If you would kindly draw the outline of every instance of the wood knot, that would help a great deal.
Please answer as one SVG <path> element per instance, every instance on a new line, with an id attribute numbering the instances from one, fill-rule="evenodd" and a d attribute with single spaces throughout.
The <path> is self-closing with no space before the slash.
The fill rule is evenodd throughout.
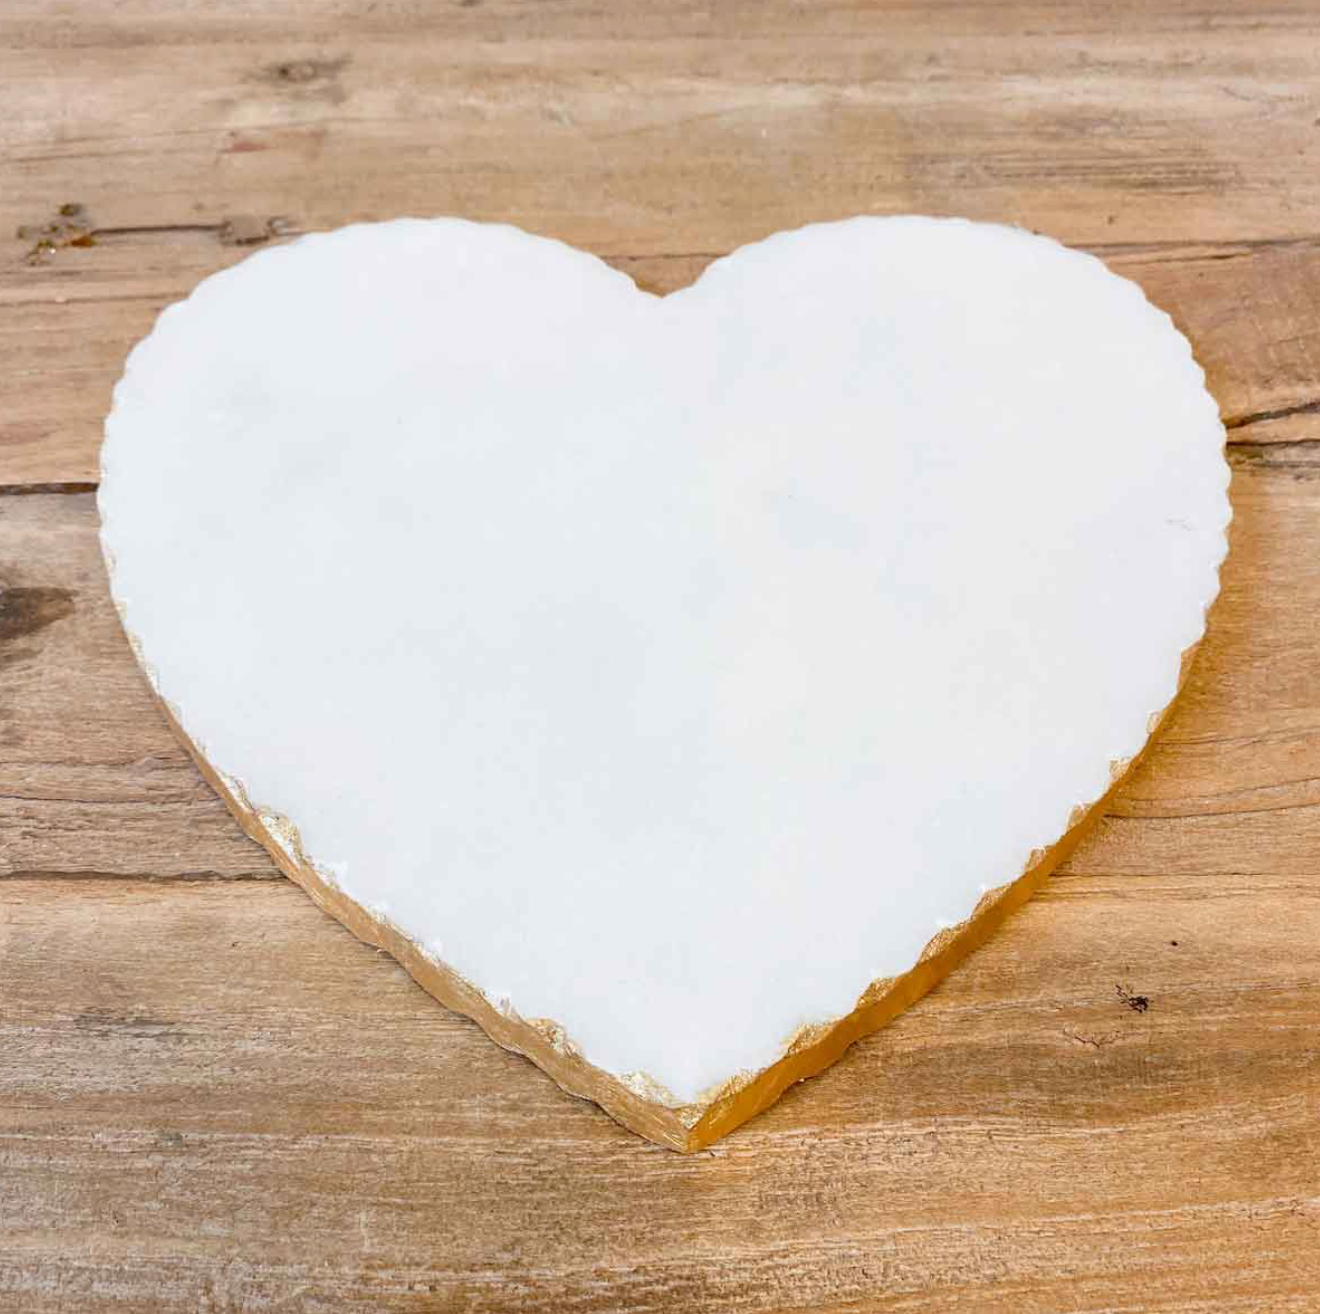
<path id="1" fill-rule="evenodd" d="M 275 66 L 275 76 L 280 81 L 290 83 L 305 83 L 313 81 L 322 74 L 319 67 L 314 61 L 290 61 Z"/>
<path id="2" fill-rule="evenodd" d="M 338 85 L 338 79 L 350 62 L 348 55 L 332 59 L 288 59 L 264 66 L 255 74 L 258 80 L 274 86 L 293 88 L 305 88 L 316 95 L 329 95 L 334 100 L 342 97 L 342 90 Z"/>

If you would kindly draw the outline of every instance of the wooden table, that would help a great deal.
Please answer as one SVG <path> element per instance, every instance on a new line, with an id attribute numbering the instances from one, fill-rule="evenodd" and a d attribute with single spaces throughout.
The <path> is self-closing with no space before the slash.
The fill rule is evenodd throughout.
<path id="1" fill-rule="evenodd" d="M 0 18 L 0 809 L 0 1308 L 6 1311 L 565 1310 L 1312 1311 L 1320 1308 L 1320 4 L 1316 0 L 923 4 L 477 0 L 221 4 L 192 0 L 7 0 Z M 783 227 L 860 212 L 949 212 L 1028 225 L 1097 251 L 1171 312 L 1193 339 L 1230 430 L 1235 522 L 1222 599 L 1180 711 L 1096 835 L 1009 928 L 920 1006 L 711 1152 L 687 1160 L 639 1141 L 421 994 L 398 968 L 321 915 L 240 832 L 167 733 L 119 631 L 97 551 L 94 497 L 100 422 L 126 351 L 162 307 L 260 240 L 360 219 L 439 212 L 510 221 L 591 248 L 657 290 L 682 286 L 715 254 Z"/>

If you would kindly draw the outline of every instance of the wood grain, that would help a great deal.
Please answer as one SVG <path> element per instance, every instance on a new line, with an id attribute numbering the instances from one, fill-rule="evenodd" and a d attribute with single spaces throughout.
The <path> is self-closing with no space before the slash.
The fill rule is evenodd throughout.
<path id="1" fill-rule="evenodd" d="M 32 496 L 0 496 L 0 1013 L 0 1311 L 476 1310 L 1311 1311 L 1320 1287 L 1320 288 L 1320 14 L 1313 0 L 1106 0 L 1102 3 L 582 3 L 209 4 L 196 0 L 11 0 L 0 12 L 0 489 Z M 91 498 L 100 420 L 126 350 L 160 310 L 281 218 L 295 231 L 411 211 L 506 219 L 592 248 L 658 291 L 688 283 L 714 255 L 778 228 L 848 213 L 954 212 L 1033 226 L 1098 251 L 1172 313 L 1193 339 L 1230 427 L 1235 523 L 1221 602 L 1175 717 L 1096 832 L 1034 902 L 926 1001 L 708 1154 L 685 1160 L 639 1141 L 422 995 L 396 965 L 349 937 L 279 876 L 200 780 L 154 710 L 107 599 Z M 82 202 L 93 241 L 28 259 L 40 227 Z"/>
<path id="2" fill-rule="evenodd" d="M 780 228 L 857 213 L 953 213 L 1032 226 L 1144 270 L 1183 261 L 1192 267 L 1152 273 L 1157 300 L 1168 273 L 1183 289 L 1204 283 L 1212 302 L 1180 301 L 1192 334 L 1219 315 L 1255 321 L 1249 356 L 1227 370 L 1226 413 L 1237 418 L 1317 402 L 1315 322 L 1304 310 L 1320 289 L 1314 253 L 1320 198 L 1320 23 L 1313 0 L 1273 3 L 956 4 L 666 5 L 661 19 L 639 4 L 434 4 L 254 6 L 237 18 L 188 0 L 97 7 L 11 0 L 0 17 L 1 235 L 57 220 L 62 204 L 85 204 L 96 245 L 60 248 L 35 265 L 23 261 L 38 235 L 15 240 L 0 273 L 0 484 L 93 482 L 100 421 L 125 354 L 163 306 L 243 251 L 221 243 L 226 220 L 253 236 L 274 218 L 296 231 L 400 214 L 456 213 L 511 222 L 590 248 L 660 289 L 688 282 L 711 257 Z M 1305 363 L 1305 394 L 1271 395 L 1274 371 Z M 1261 260 L 1272 265 L 1264 301 L 1254 281 Z"/>
<path id="3" fill-rule="evenodd" d="M 1317 26 L 1312 0 L 1274 0 L 1268 7 L 1239 0 L 1108 0 L 1101 4 L 821 0 L 810 5 L 684 0 L 654 8 L 638 3 L 433 3 L 214 5 L 195 0 L 130 0 L 112 7 L 9 0 L 0 32 L 6 63 L 0 106 L 10 178 L 0 213 L 6 227 L 43 218 L 51 202 L 86 201 L 111 226 L 211 222 L 235 213 L 292 216 L 306 228 L 422 210 L 508 220 L 602 251 L 641 254 L 717 251 L 802 221 L 872 211 L 953 212 L 1020 221 L 1082 244 L 1133 234 L 1141 241 L 1311 236 L 1320 194 L 1320 143 L 1314 130 Z"/>
<path id="4" fill-rule="evenodd" d="M 1312 640 L 1320 577 L 1320 472 L 1250 466 L 1236 472 L 1234 542 L 1222 602 L 1175 718 L 1098 833 L 1010 926 L 921 1006 L 698 1162 L 716 1175 L 690 1177 L 425 998 L 391 961 L 355 943 L 284 884 L 205 791 L 154 711 L 101 583 L 90 496 L 13 497 L 5 513 L 26 544 L 58 548 L 20 587 L 67 590 L 75 610 L 8 638 L 4 825 L 14 872 L 0 883 L 0 1212 L 0 1287 L 22 1310 L 56 1309 L 75 1290 L 79 1309 L 243 1308 L 296 1291 L 295 1307 L 330 1308 L 701 1308 L 917 1308 L 924 1299 L 988 1311 L 1017 1291 L 1025 1308 L 1184 1308 L 1188 1289 L 1217 1309 L 1302 1309 L 1317 1278 L 1320 961 L 1320 654 Z"/>
<path id="5" fill-rule="evenodd" d="M 1138 898 L 1092 893 L 1084 876 L 1062 879 L 925 1003 L 710 1153 L 685 1159 L 641 1142 L 425 997 L 393 962 L 351 939 L 287 883 L 85 881 L 74 898 L 57 881 L 21 880 L 7 886 L 0 1014 L 0 1140 L 6 1225 L 0 1284 L 15 1310 L 263 1309 L 546 1309 L 1308 1309 L 1316 1275 L 1316 1003 L 1320 908 L 1297 888 L 1211 880 Z M 1116 996 L 1116 979 L 1150 998 L 1140 1014 Z"/>

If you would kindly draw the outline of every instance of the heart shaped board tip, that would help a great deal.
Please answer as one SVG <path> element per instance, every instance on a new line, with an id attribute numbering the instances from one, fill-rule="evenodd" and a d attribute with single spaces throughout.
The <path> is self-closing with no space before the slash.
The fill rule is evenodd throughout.
<path id="1" fill-rule="evenodd" d="M 133 350 L 106 425 L 100 507 L 113 592 L 138 657 L 182 740 L 246 829 L 324 907 L 364 939 L 388 949 L 427 990 L 639 1133 L 681 1150 L 709 1144 L 927 991 L 1062 859 L 1142 750 L 1179 689 L 1217 589 L 1229 513 L 1223 427 L 1187 341 L 1141 291 L 1092 257 L 1020 230 L 957 220 L 895 217 L 809 226 L 734 251 L 686 289 L 659 299 L 587 253 L 510 228 L 442 218 L 353 226 L 262 251 L 203 282 Z"/>

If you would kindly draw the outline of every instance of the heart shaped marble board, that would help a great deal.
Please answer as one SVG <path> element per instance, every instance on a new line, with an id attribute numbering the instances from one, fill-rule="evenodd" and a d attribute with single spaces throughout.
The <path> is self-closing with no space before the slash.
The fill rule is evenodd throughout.
<path id="1" fill-rule="evenodd" d="M 590 255 L 513 229 L 449 219 L 355 226 L 264 251 L 205 281 L 133 351 L 107 423 L 100 502 L 114 591 L 144 668 L 203 770 L 288 873 L 358 934 L 391 950 L 428 990 L 647 1137 L 687 1150 L 719 1137 L 926 991 L 1062 858 L 1172 702 L 1216 591 L 1229 513 L 1223 427 L 1186 341 L 1140 291 L 1091 257 L 1012 228 L 903 216 L 807 227 L 735 251 L 681 292 L 658 299 Z"/>

